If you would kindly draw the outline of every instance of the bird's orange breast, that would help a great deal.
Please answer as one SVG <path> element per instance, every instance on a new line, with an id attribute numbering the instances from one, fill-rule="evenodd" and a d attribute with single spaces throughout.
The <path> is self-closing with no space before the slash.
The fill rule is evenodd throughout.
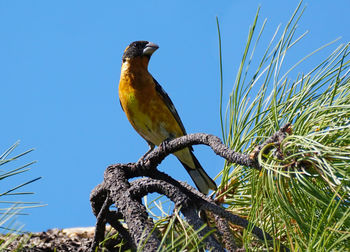
<path id="1" fill-rule="evenodd" d="M 163 141 L 169 138 L 175 138 L 183 135 L 182 130 L 171 112 L 155 89 L 155 84 L 153 78 L 146 68 L 141 66 L 144 62 L 123 62 L 119 86 L 119 95 L 120 101 L 128 119 L 137 132 L 145 139 L 153 144 L 158 145 Z"/>

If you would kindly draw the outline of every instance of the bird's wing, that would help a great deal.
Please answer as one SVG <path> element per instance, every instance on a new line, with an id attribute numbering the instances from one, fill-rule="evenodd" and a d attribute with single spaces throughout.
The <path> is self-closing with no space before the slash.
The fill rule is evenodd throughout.
<path id="1" fill-rule="evenodd" d="M 183 124 L 177 111 L 169 96 L 168 95 L 157 81 L 153 78 L 155 84 L 155 88 L 157 92 L 160 96 L 172 114 L 176 120 L 182 130 L 184 135 L 186 135 L 187 134 Z"/>

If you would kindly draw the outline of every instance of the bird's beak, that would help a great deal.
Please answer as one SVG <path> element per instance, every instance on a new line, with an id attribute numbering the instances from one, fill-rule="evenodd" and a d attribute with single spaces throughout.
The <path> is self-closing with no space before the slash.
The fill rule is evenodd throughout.
<path id="1" fill-rule="evenodd" d="M 147 44 L 146 45 L 143 51 L 143 55 L 147 55 L 150 56 L 160 47 L 157 44 L 150 42 Z"/>

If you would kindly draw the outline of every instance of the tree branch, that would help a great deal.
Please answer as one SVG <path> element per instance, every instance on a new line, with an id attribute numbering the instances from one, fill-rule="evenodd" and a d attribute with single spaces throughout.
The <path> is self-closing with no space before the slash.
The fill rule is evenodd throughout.
<path id="1" fill-rule="evenodd" d="M 104 181 L 91 192 L 90 199 L 93 212 L 97 218 L 96 225 L 96 231 L 91 251 L 95 251 L 103 237 L 106 223 L 111 224 L 128 243 L 129 247 L 134 250 L 141 247 L 146 251 L 156 251 L 160 244 L 159 234 L 148 214 L 145 207 L 141 202 L 142 197 L 150 193 L 156 192 L 166 196 L 174 203 L 175 207 L 181 211 L 190 225 L 197 229 L 203 226 L 204 222 L 198 215 L 199 210 L 213 213 L 217 221 L 217 235 L 221 236 L 227 249 L 237 248 L 227 229 L 226 221 L 247 229 L 249 224 L 247 220 L 231 213 L 216 204 L 212 199 L 207 197 L 189 185 L 175 180 L 166 174 L 157 170 L 157 166 L 170 154 L 189 146 L 201 144 L 210 146 L 215 153 L 230 162 L 242 165 L 256 169 L 260 169 L 257 160 L 258 154 L 265 145 L 272 142 L 279 142 L 285 138 L 290 131 L 290 124 L 287 124 L 257 148 L 250 154 L 244 154 L 232 151 L 222 143 L 218 137 L 202 133 L 192 134 L 162 143 L 159 147 L 150 152 L 143 160 L 136 163 L 110 165 L 106 170 L 104 176 Z M 223 251 L 222 245 L 217 240 L 212 233 L 203 240 L 208 250 Z M 271 236 L 256 226 L 252 226 L 252 233 L 262 240 L 272 240 Z M 198 235 L 203 238 L 209 232 L 214 230 L 210 227 L 206 226 Z M 114 203 L 118 211 L 113 213 L 108 208 Z M 141 176 L 147 177 L 130 182 L 129 179 Z M 123 219 L 128 228 L 124 228 L 118 219 Z"/>

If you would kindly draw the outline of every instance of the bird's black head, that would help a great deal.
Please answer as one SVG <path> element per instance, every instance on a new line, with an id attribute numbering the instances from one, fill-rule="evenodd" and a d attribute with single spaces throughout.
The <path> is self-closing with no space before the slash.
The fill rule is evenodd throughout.
<path id="1" fill-rule="evenodd" d="M 151 42 L 145 41 L 137 41 L 133 42 L 125 49 L 122 60 L 124 61 L 128 58 L 130 59 L 138 57 L 145 56 L 149 58 L 153 53 L 155 51 L 159 48 L 159 46 Z"/>

